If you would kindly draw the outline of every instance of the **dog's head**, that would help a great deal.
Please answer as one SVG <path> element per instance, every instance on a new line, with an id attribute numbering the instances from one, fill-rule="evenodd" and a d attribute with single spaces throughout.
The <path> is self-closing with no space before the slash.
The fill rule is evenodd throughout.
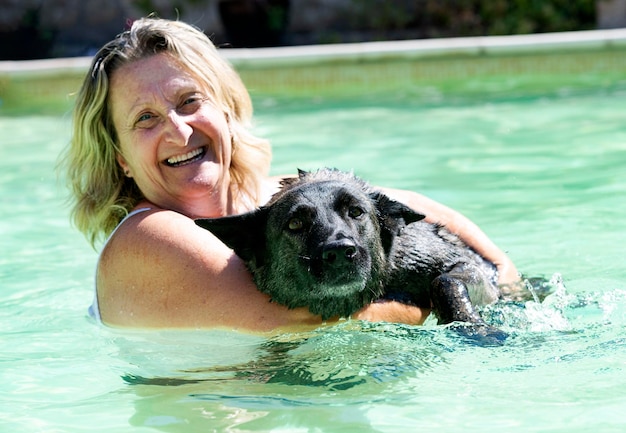
<path id="1" fill-rule="evenodd" d="M 259 289 L 271 296 L 273 300 L 292 308 L 306 306 L 314 313 L 326 318 L 337 316 L 348 316 L 381 295 L 387 268 L 387 254 L 395 237 L 405 225 L 425 217 L 402 204 L 371 188 L 363 181 L 350 174 L 329 169 L 312 172 L 300 172 L 299 177 L 282 181 L 283 187 L 268 204 L 252 212 L 223 218 L 195 220 L 198 225 L 210 231 L 236 252 L 247 264 Z"/>

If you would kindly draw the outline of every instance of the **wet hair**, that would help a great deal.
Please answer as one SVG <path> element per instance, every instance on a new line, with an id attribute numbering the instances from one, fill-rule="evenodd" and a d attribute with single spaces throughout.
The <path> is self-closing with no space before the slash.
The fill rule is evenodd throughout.
<path id="1" fill-rule="evenodd" d="M 116 159 L 120 149 L 108 101 L 111 75 L 123 65 L 157 54 L 165 53 L 175 60 L 203 86 L 228 119 L 232 136 L 232 155 L 229 170 L 231 181 L 229 188 L 236 210 L 243 211 L 260 204 L 262 179 L 269 173 L 271 154 L 269 142 L 251 134 L 252 104 L 248 92 L 235 70 L 218 52 L 217 48 L 203 32 L 183 22 L 149 17 L 134 21 L 130 28 L 102 47 L 94 57 L 77 97 L 73 115 L 73 134 L 68 147 L 61 160 L 72 195 L 72 221 L 93 246 L 108 236 L 125 216 L 144 197 L 132 178 L 125 176 Z"/>

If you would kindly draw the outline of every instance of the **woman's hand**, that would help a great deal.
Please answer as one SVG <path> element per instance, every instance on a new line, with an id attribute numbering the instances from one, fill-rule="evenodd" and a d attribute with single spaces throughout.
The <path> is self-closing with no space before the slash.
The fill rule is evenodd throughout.
<path id="1" fill-rule="evenodd" d="M 374 302 L 364 307 L 360 310 L 352 315 L 353 319 L 370 321 L 371 322 L 380 322 L 382 321 L 396 323 L 402 323 L 412 325 L 422 325 L 430 313 L 430 309 L 423 308 L 412 306 L 391 300 L 382 299 Z"/>

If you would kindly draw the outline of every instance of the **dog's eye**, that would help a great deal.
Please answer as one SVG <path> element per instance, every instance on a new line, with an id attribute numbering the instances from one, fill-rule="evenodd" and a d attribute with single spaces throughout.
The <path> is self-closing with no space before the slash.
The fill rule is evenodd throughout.
<path id="1" fill-rule="evenodd" d="M 352 218 L 357 218 L 363 215 L 364 211 L 360 207 L 352 206 L 348 209 L 348 215 Z"/>
<path id="2" fill-rule="evenodd" d="M 348 210 L 348 215 L 352 218 L 357 218 L 363 215 L 364 211 L 359 207 L 355 206 L 351 206 Z"/>
<path id="3" fill-rule="evenodd" d="M 303 225 L 303 221 L 299 218 L 293 218 L 289 220 L 288 225 L 289 230 L 294 231 L 296 231 L 302 229 Z"/>

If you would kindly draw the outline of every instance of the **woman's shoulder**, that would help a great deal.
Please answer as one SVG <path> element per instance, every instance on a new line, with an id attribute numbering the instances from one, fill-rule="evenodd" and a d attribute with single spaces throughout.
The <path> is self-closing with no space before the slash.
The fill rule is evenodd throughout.
<path id="1" fill-rule="evenodd" d="M 119 226 L 101 253 L 97 271 L 97 294 L 102 317 L 106 323 L 129 326 L 161 326 L 185 324 L 188 319 L 193 324 L 198 319 L 193 317 L 199 312 L 190 305 L 191 299 L 202 301 L 211 282 L 216 282 L 233 255 L 232 251 L 207 231 L 197 226 L 192 219 L 173 211 L 161 209 L 152 209 L 134 215 Z"/>
<path id="2" fill-rule="evenodd" d="M 177 262 L 186 262 L 201 260 L 208 255 L 215 257 L 218 253 L 228 256 L 232 253 L 215 237 L 207 231 L 196 225 L 193 219 L 172 210 L 163 209 L 153 208 L 135 214 L 125 220 L 111 237 L 101 254 L 101 261 L 104 265 L 128 267 L 132 262 L 153 260 L 163 264 L 173 265 Z"/>
<path id="3" fill-rule="evenodd" d="M 161 239 L 168 236 L 169 232 L 174 231 L 178 232 L 180 237 L 181 232 L 191 229 L 195 229 L 195 225 L 192 219 L 180 213 L 170 210 L 152 207 L 144 211 L 133 214 L 132 217 L 126 219 L 118 228 L 114 236 L 120 239 L 140 237 L 147 241 L 153 238 Z"/>

